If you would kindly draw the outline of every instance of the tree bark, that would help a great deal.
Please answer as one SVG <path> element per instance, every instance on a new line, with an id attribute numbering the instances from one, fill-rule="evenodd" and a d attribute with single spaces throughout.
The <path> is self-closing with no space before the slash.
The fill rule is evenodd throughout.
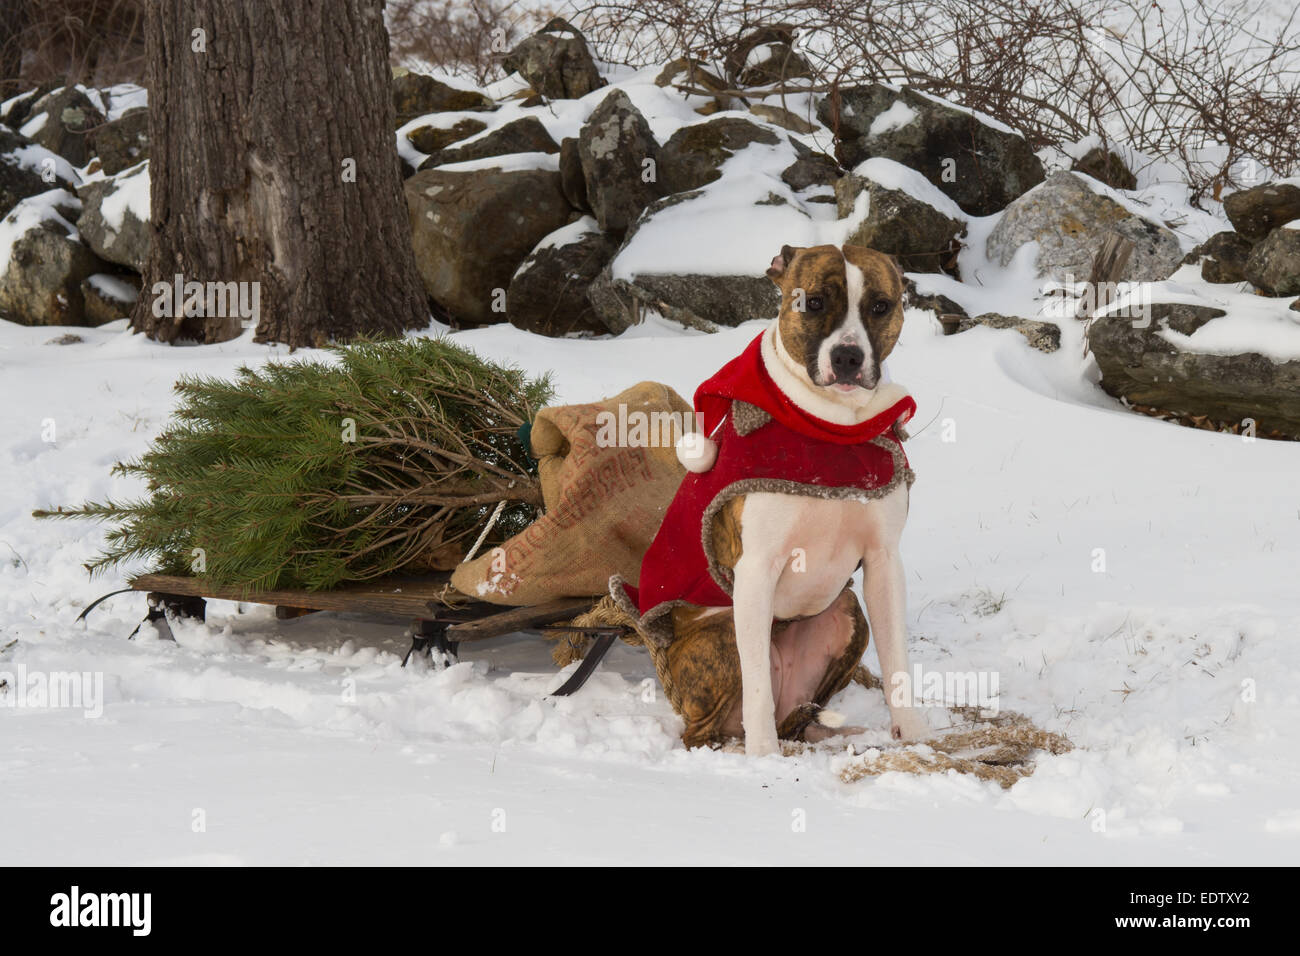
<path id="1" fill-rule="evenodd" d="M 236 337 L 247 320 L 218 297 L 204 296 L 204 309 L 228 314 L 173 314 L 176 297 L 162 289 L 180 283 L 244 283 L 245 302 L 258 304 L 256 341 L 306 346 L 368 334 L 394 334 L 429 323 L 427 299 L 416 269 L 395 141 L 387 33 L 383 21 L 383 0 L 150 0 L 145 30 L 149 62 L 152 246 L 132 324 L 157 340 L 195 339 L 212 343 Z"/>

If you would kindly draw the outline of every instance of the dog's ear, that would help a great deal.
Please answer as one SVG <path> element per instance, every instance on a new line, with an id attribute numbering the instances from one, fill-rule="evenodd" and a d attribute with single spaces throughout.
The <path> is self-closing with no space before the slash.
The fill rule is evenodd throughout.
<path id="1" fill-rule="evenodd" d="M 787 245 L 783 245 L 779 254 L 772 259 L 771 264 L 766 274 L 778 287 L 786 270 L 797 253 L 803 250 Z"/>

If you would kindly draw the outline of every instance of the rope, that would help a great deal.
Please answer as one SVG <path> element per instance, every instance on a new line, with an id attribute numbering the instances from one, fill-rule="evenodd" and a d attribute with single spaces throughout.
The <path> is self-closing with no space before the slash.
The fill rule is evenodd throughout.
<path id="1" fill-rule="evenodd" d="M 1040 751 L 1061 755 L 1073 749 L 1072 743 L 1064 736 L 1039 729 L 1024 715 L 1008 711 L 991 718 L 982 718 L 978 707 L 949 708 L 956 718 L 975 725 L 969 729 L 953 731 L 925 742 L 897 749 L 867 751 L 842 769 L 839 777 L 847 783 L 893 771 L 922 774 L 952 771 L 996 782 L 1005 789 L 1034 772 L 1033 756 Z M 880 680 L 860 665 L 852 679 L 866 687 L 880 687 Z"/>
<path id="2" fill-rule="evenodd" d="M 462 563 L 466 563 L 472 560 L 475 555 L 494 526 L 504 509 L 506 504 L 506 500 L 502 499 L 497 504 L 487 523 L 476 541 L 464 558 Z"/>

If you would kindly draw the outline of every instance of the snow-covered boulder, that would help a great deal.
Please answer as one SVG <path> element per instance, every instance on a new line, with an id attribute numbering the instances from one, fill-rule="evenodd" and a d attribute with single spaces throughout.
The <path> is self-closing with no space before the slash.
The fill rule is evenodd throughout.
<path id="1" fill-rule="evenodd" d="M 1062 170 L 1009 205 L 987 239 L 987 257 L 1006 266 L 1025 243 L 1038 242 L 1036 265 L 1040 275 L 1062 281 L 1084 281 L 1089 276 L 1094 258 L 1108 234 L 1116 233 L 1133 242 L 1135 247 L 1122 278 L 1129 281 L 1158 281 L 1169 277 L 1181 264 L 1183 253 L 1177 237 L 1167 228 L 1140 215 L 1122 195 L 1091 178 Z"/>
<path id="2" fill-rule="evenodd" d="M 1246 279 L 1269 296 L 1288 296 L 1300 294 L 1300 218 L 1294 222 L 1274 229 L 1253 248 L 1243 270 Z"/>
<path id="3" fill-rule="evenodd" d="M 914 272 L 952 271 L 960 245 L 958 238 L 966 229 L 966 217 L 956 203 L 927 181 L 920 173 L 883 158 L 875 158 L 866 161 L 838 181 L 835 187 L 838 213 L 842 219 L 850 219 L 852 225 L 845 242 L 896 256 L 905 271 Z"/>
<path id="4" fill-rule="evenodd" d="M 85 166 L 94 154 L 90 140 L 93 130 L 104 123 L 106 117 L 80 87 L 62 87 L 47 94 L 33 104 L 29 116 L 20 131 L 38 144 L 63 157 L 77 167 Z"/>
<path id="5" fill-rule="evenodd" d="M 657 174 L 646 175 L 658 167 L 660 149 L 645 118 L 622 90 L 616 88 L 603 98 L 579 132 L 578 149 L 589 207 L 603 230 L 621 238 L 629 226 L 650 203 L 665 194 Z"/>
<path id="6" fill-rule="evenodd" d="M 1214 326 L 1233 321 L 1224 309 L 1202 304 L 1182 303 L 1157 303 L 1151 306 L 1149 325 L 1122 314 L 1104 315 L 1091 321 L 1087 340 L 1101 372 L 1101 387 L 1110 394 L 1133 404 L 1147 406 L 1182 417 L 1207 420 L 1212 423 L 1239 424 L 1252 418 L 1257 434 L 1279 433 L 1300 440 L 1300 360 L 1280 360 L 1257 351 L 1193 348 L 1198 334 L 1203 338 L 1218 331 Z M 1284 306 L 1265 300 L 1260 305 L 1277 313 L 1258 317 L 1271 320 L 1278 328 L 1286 325 Z M 1245 333 L 1240 323 L 1225 327 L 1216 339 L 1240 343 Z M 1266 330 L 1266 338 L 1277 338 Z"/>
<path id="7" fill-rule="evenodd" d="M 25 325 L 82 325 L 86 322 L 80 283 L 88 276 L 105 270 L 106 265 L 81 241 L 74 223 L 80 210 L 80 203 L 74 195 L 62 189 L 54 189 L 23 200 L 0 223 L 0 316 Z"/>
<path id="8" fill-rule="evenodd" d="M 593 282 L 588 293 L 590 301 L 611 332 L 620 333 L 634 323 L 637 303 L 682 324 L 706 330 L 778 315 L 781 295 L 764 272 L 772 257 L 770 236 L 781 236 L 793 244 L 814 244 L 814 228 L 807 215 L 788 203 L 758 204 L 737 189 L 713 189 L 674 194 L 652 203 L 634 225 L 614 259 Z"/>
<path id="9" fill-rule="evenodd" d="M 559 173 L 551 169 L 515 169 L 484 168 L 465 171 L 424 170 L 406 180 L 405 189 L 417 267 L 430 297 L 453 316 L 467 323 L 484 324 L 505 321 L 506 292 L 519 266 L 543 238 L 567 224 L 574 213 L 561 192 Z"/>
<path id="10" fill-rule="evenodd" d="M 587 298 L 588 287 L 615 254 L 616 245 L 601 232 L 594 218 L 587 216 L 556 231 L 542 240 L 515 273 L 507 291 L 507 319 L 516 327 L 547 336 L 561 336 L 577 333 L 605 333 L 608 329 Z"/>
<path id="11" fill-rule="evenodd" d="M 1236 231 L 1251 242 L 1261 241 L 1278 227 L 1300 218 L 1300 185 L 1288 182 L 1265 184 L 1230 194 L 1223 199 L 1224 211 Z"/>
<path id="12" fill-rule="evenodd" d="M 92 181 L 79 187 L 78 194 L 83 206 L 77 226 L 86 244 L 105 260 L 143 272 L 151 245 L 149 164 L 145 162 L 113 177 Z"/>
<path id="13" fill-rule="evenodd" d="M 840 89 L 838 116 L 832 96 L 823 97 L 817 104 L 817 118 L 830 129 L 838 130 L 840 162 L 851 168 L 872 157 L 885 157 L 919 171 L 970 215 L 981 216 L 995 213 L 1045 179 L 1043 166 L 1021 134 L 990 118 L 908 88 L 876 84 Z"/>
<path id="14" fill-rule="evenodd" d="M 74 188 L 79 178 L 66 160 L 14 131 L 0 126 L 0 217 L 5 216 L 23 199 L 43 193 L 55 187 Z"/>
<path id="15" fill-rule="evenodd" d="M 505 72 L 516 72 L 539 94 L 549 99 L 578 99 L 606 85 L 606 81 L 600 76 L 583 35 L 563 18 L 555 17 L 538 32 L 517 44 L 502 61 Z"/>
<path id="16" fill-rule="evenodd" d="M 537 118 L 532 116 L 527 116 L 508 123 L 484 135 L 459 145 L 441 149 L 433 153 L 419 167 L 423 170 L 451 164 L 517 153 L 558 153 L 560 148 Z"/>

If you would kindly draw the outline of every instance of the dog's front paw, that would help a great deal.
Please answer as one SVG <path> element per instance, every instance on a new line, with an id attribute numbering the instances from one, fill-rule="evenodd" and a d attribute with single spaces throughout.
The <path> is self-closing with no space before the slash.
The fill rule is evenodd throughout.
<path id="1" fill-rule="evenodd" d="M 755 735 L 747 734 L 745 740 L 745 752 L 747 757 L 761 757 L 781 753 L 778 738 L 774 735 Z"/>
<path id="2" fill-rule="evenodd" d="M 932 732 L 924 716 L 922 711 L 912 708 L 900 708 L 892 714 L 891 723 L 891 735 L 893 739 L 905 742 L 914 742 L 923 741 L 932 737 Z"/>

